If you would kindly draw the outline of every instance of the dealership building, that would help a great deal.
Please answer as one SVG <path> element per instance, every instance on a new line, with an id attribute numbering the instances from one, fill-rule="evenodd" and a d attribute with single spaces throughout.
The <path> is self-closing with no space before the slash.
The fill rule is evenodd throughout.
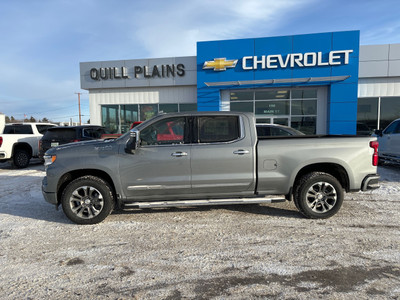
<path id="1" fill-rule="evenodd" d="M 381 129 L 400 116 L 400 44 L 372 45 L 359 45 L 359 31 L 335 32 L 274 37 L 197 42 L 197 56 L 88 62 L 80 63 L 81 88 L 89 91 L 90 119 L 92 124 L 104 125 L 113 133 L 127 132 L 131 123 L 145 120 L 161 112 L 194 111 L 236 111 L 253 112 L 258 123 L 270 123 L 287 125 L 309 134 L 364 134 L 374 129 Z"/>

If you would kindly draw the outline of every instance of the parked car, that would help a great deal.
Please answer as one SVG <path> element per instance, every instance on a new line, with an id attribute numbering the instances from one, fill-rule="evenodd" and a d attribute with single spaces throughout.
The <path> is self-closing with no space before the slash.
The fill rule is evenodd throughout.
<path id="1" fill-rule="evenodd" d="M 56 147 L 60 145 L 69 143 L 89 140 L 100 139 L 102 135 L 106 133 L 105 128 L 101 126 L 91 125 L 82 125 L 78 126 L 60 126 L 49 129 L 44 135 L 41 139 L 39 143 L 39 157 L 43 158 L 45 152 L 52 147 Z"/>
<path id="2" fill-rule="evenodd" d="M 78 224 L 95 224 L 105 219 L 115 207 L 122 209 L 185 206 L 270 203 L 293 200 L 300 212 L 308 218 L 329 218 L 338 212 L 344 199 L 344 193 L 379 188 L 377 171 L 378 155 L 377 137 L 349 136 L 288 136 L 277 139 L 257 137 L 254 115 L 249 113 L 221 112 L 199 112 L 194 113 L 175 113 L 159 115 L 139 125 L 118 139 L 110 141 L 94 141 L 90 143 L 79 143 L 53 148 L 47 151 L 45 157 L 46 175 L 42 182 L 42 191 L 46 201 L 62 208 L 69 219 Z"/>
<path id="3" fill-rule="evenodd" d="M 49 128 L 57 126 L 55 124 L 47 123 L 21 123 L 17 124 L 11 123 L 13 124 L 6 124 L 4 128 L 3 132 L 0 136 L 0 162 L 11 161 L 12 165 L 18 168 L 24 168 L 28 166 L 31 158 L 34 157 L 38 157 L 39 150 L 38 147 L 38 142 Z"/>
<path id="4" fill-rule="evenodd" d="M 286 136 L 299 135 L 303 135 L 305 134 L 293 128 L 286 126 L 274 124 L 256 124 L 257 135 L 258 137 L 279 136 Z"/>
<path id="5" fill-rule="evenodd" d="M 396 119 L 391 123 L 383 130 L 376 130 L 375 132 L 378 137 L 379 147 L 379 151 L 378 153 L 380 162 L 389 162 L 400 163 L 400 119 Z"/>

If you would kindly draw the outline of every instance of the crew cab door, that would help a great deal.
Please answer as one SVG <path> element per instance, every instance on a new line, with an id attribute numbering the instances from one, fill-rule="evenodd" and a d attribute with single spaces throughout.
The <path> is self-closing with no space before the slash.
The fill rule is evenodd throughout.
<path id="1" fill-rule="evenodd" d="M 133 199 L 139 199 L 148 196 L 151 198 L 159 198 L 165 195 L 189 194 L 191 190 L 190 181 L 190 161 L 191 151 L 188 142 L 188 117 L 172 117 L 162 119 L 151 124 L 140 131 L 139 141 L 140 147 L 136 150 L 135 154 L 122 154 L 120 161 L 120 175 L 122 187 L 128 198 Z"/>
<path id="2" fill-rule="evenodd" d="M 195 194 L 229 194 L 233 196 L 241 194 L 253 194 L 255 186 L 255 177 L 254 156 L 251 137 L 248 131 L 246 136 L 243 127 L 243 120 L 238 116 L 227 115 L 225 116 L 214 116 L 199 116 L 195 118 L 194 132 L 195 140 L 192 147 L 191 158 L 192 180 L 192 192 Z"/>

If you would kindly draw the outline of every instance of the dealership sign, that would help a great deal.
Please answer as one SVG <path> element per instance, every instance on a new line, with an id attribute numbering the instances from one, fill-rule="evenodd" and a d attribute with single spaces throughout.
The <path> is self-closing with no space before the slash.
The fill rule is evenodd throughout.
<path id="1" fill-rule="evenodd" d="M 151 67 L 147 66 L 133 66 L 130 71 L 134 78 L 138 78 L 143 77 L 148 79 L 153 78 L 165 78 L 179 76 L 181 77 L 185 75 L 185 68 L 184 64 L 173 64 L 169 65 L 155 65 Z M 121 79 L 130 79 L 128 67 L 106 67 L 104 68 L 91 68 L 89 74 L 90 72 L 90 78 L 94 80 Z"/>
<path id="2" fill-rule="evenodd" d="M 321 52 L 291 53 L 285 56 L 280 54 L 256 56 L 244 56 L 241 60 L 242 70 L 272 69 L 276 69 L 281 68 L 281 69 L 299 67 L 301 68 L 306 67 L 313 67 L 332 66 L 345 65 L 349 64 L 349 56 L 354 50 L 334 50 L 336 51 L 331 51 L 324 57 L 323 53 Z M 234 68 L 239 60 L 228 60 L 225 58 L 217 58 L 212 61 L 206 61 L 203 66 L 203 69 L 212 69 L 215 71 L 224 71 L 228 68 Z"/>

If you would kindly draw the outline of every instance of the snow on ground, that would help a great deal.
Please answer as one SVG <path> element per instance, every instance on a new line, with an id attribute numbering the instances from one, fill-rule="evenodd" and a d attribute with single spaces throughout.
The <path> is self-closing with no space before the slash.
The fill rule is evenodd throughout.
<path id="1" fill-rule="evenodd" d="M 374 191 L 347 194 L 343 207 L 337 215 L 327 220 L 309 220 L 300 216 L 291 202 L 269 205 L 258 205 L 140 210 L 124 213 L 115 213 L 98 225 L 82 226 L 72 224 L 61 211 L 44 201 L 41 191 L 41 180 L 45 174 L 42 164 L 32 163 L 28 169 L 14 170 L 7 164 L 0 164 L 0 298 L 5 299 L 192 299 L 243 299 L 247 298 L 314 299 L 395 299 L 400 297 L 400 166 L 380 166 L 381 188 Z"/>

